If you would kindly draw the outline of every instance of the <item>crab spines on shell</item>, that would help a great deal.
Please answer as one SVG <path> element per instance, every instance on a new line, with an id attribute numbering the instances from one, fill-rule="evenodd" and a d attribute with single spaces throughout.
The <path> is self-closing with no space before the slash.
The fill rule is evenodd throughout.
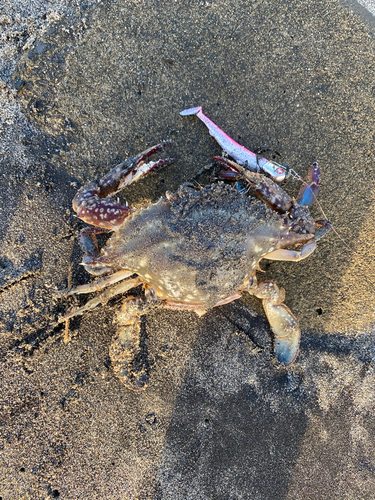
<path id="1" fill-rule="evenodd" d="M 137 155 L 126 160 L 113 168 L 97 182 L 90 182 L 81 188 L 77 193 L 73 200 L 73 208 L 79 218 L 89 224 L 106 229 L 114 230 L 121 226 L 124 221 L 131 211 L 130 207 L 122 205 L 119 201 L 115 202 L 111 197 L 126 186 L 136 181 L 147 174 L 159 168 L 173 163 L 173 158 L 162 159 L 145 163 L 145 160 L 155 153 L 174 143 L 170 141 L 165 141 L 150 148 Z"/>

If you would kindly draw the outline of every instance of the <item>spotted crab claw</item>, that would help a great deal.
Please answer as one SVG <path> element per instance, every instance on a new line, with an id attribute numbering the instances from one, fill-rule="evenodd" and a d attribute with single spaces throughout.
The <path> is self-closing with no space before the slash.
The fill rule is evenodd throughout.
<path id="1" fill-rule="evenodd" d="M 135 156 L 128 159 L 116 166 L 107 174 L 97 182 L 91 182 L 82 187 L 77 193 L 73 200 L 73 208 L 79 218 L 88 223 L 100 228 L 114 230 L 120 226 L 131 211 L 129 207 L 112 200 L 111 196 L 150 172 L 156 169 L 172 163 L 175 159 L 169 158 L 145 163 L 146 159 L 163 148 L 174 143 L 168 141 L 156 145 Z"/>

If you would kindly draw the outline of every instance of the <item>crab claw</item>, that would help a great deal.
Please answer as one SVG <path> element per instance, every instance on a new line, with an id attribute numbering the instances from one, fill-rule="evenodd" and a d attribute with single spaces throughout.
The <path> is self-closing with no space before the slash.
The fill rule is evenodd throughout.
<path id="1" fill-rule="evenodd" d="M 311 183 L 308 186 L 307 184 L 302 187 L 297 197 L 297 201 L 300 205 L 304 205 L 309 206 L 313 203 L 317 196 L 319 190 L 320 174 L 320 170 L 319 165 L 317 159 L 313 164 L 309 171 L 308 178 Z"/>
<path id="2" fill-rule="evenodd" d="M 301 333 L 297 320 L 288 307 L 284 304 L 273 304 L 270 299 L 263 299 L 263 306 L 272 330 L 275 336 L 274 343 L 274 354 L 280 364 L 287 366 L 293 363 L 297 356 L 299 348 Z"/>
<path id="3" fill-rule="evenodd" d="M 100 198 L 100 189 L 97 183 L 91 182 L 79 191 L 73 200 L 73 209 L 77 212 L 77 217 L 89 224 L 105 229 L 113 230 L 124 221 L 125 218 L 129 215 L 130 211 L 129 207 L 121 205 L 121 204 L 114 201 L 108 196 L 105 198 Z"/>
<path id="4" fill-rule="evenodd" d="M 149 157 L 158 151 L 169 145 L 174 144 L 173 142 L 167 141 L 162 143 L 155 145 L 136 156 L 128 159 L 116 166 L 102 178 L 97 182 L 91 182 L 82 187 L 77 193 L 73 201 L 73 208 L 79 218 L 88 223 L 101 228 L 113 230 L 120 226 L 131 211 L 129 207 L 121 205 L 119 201 L 112 200 L 111 196 L 122 190 L 126 186 L 136 181 L 145 175 L 161 167 L 171 164 L 175 160 L 172 158 L 162 159 L 155 161 L 145 162 Z"/>
<path id="5" fill-rule="evenodd" d="M 219 177 L 231 180 L 235 180 L 238 176 L 242 176 L 249 184 L 256 195 L 263 200 L 273 209 L 283 213 L 288 212 L 293 206 L 293 200 L 282 188 L 271 179 L 261 174 L 250 171 L 233 161 L 226 158 L 218 157 L 214 156 L 213 160 L 220 165 L 224 167 L 225 170 L 219 173 Z"/>

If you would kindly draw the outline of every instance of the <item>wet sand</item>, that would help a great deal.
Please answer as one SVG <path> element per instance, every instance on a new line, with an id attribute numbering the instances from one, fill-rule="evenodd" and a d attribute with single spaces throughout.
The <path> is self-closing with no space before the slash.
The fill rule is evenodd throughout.
<path id="1" fill-rule="evenodd" d="M 365 17 L 336 1 L 193 2 L 120 1 L 102 2 L 5 2 L 0 9 L 1 48 L 0 99 L 0 271 L 1 387 L 0 499 L 254 499 L 372 499 L 375 484 L 374 253 L 374 26 Z M 70 322 L 70 342 L 64 343 L 64 326 L 53 328 L 54 321 L 70 307 L 83 303 L 85 298 L 62 299 L 58 292 L 71 282 L 75 286 L 91 279 L 79 264 L 83 258 L 75 237 L 83 225 L 74 215 L 70 202 L 79 186 L 104 174 L 111 165 L 164 139 L 175 140 L 175 164 L 129 187 L 121 198 L 133 206 L 157 200 L 167 189 L 174 191 L 222 151 L 197 119 L 178 116 L 181 110 L 197 105 L 232 137 L 251 150 L 269 147 L 269 154 L 304 176 L 317 156 L 323 173 L 319 199 L 325 214 L 353 252 L 332 232 L 319 242 L 318 250 L 302 263 L 262 263 L 266 276 L 286 288 L 286 302 L 300 321 L 303 334 L 298 360 L 288 369 L 277 366 L 272 354 L 272 337 L 259 300 L 248 296 L 199 317 L 192 313 L 158 309 L 148 316 L 143 328 L 150 366 L 150 384 L 144 392 L 129 392 L 113 374 L 108 349 L 116 329 L 114 321 L 121 297 Z M 295 197 L 301 185 L 291 178 L 283 186 Z M 312 212 L 317 219 L 325 218 L 316 205 Z"/>

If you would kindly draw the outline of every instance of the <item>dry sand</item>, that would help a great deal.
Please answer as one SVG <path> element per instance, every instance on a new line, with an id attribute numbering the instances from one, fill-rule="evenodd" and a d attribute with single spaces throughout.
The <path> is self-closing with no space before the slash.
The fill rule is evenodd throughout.
<path id="1" fill-rule="evenodd" d="M 375 476 L 374 221 L 375 23 L 359 9 L 335 1 L 165 1 L 3 0 L 0 10 L 1 35 L 0 102 L 0 290 L 1 372 L 0 499 L 152 499 L 351 500 L 374 499 Z M 81 253 L 75 238 L 83 224 L 72 215 L 71 200 L 78 186 L 104 173 L 109 166 L 163 139 L 175 139 L 175 164 L 127 189 L 126 198 L 131 205 L 155 200 L 167 189 L 173 191 L 221 151 L 198 119 L 179 117 L 179 110 L 198 105 L 234 139 L 251 149 L 267 145 L 303 176 L 316 156 L 323 170 L 319 202 L 339 233 L 356 253 L 349 251 L 332 231 L 310 258 L 299 264 L 274 262 L 267 266 L 267 276 L 286 288 L 286 302 L 300 320 L 303 335 L 300 356 L 290 369 L 279 368 L 273 358 L 270 331 L 259 301 L 248 297 L 214 310 L 200 319 L 192 313 L 157 310 L 146 319 L 145 332 L 151 371 L 149 387 L 141 393 L 130 392 L 114 377 L 107 352 L 116 328 L 113 322 L 120 298 L 70 323 L 71 342 L 63 343 L 64 327 L 53 328 L 54 320 L 79 300 L 59 298 L 58 291 L 67 286 L 69 273 L 75 286 L 90 279 L 80 265 Z M 288 180 L 285 188 L 294 195 L 299 191 L 298 181 Z M 323 218 L 316 206 L 314 216 Z"/>

